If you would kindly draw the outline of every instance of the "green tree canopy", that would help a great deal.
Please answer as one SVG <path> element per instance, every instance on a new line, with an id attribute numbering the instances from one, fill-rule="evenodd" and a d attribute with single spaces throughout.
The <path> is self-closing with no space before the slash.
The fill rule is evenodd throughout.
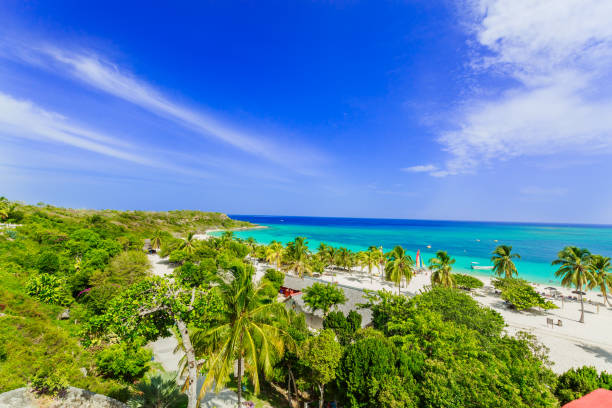
<path id="1" fill-rule="evenodd" d="M 322 311 L 324 316 L 326 316 L 332 307 L 340 304 L 344 304 L 347 299 L 342 289 L 332 284 L 326 284 L 315 282 L 315 283 L 306 289 L 305 289 L 303 297 L 304 302 L 314 314 L 318 309 Z"/>
<path id="2" fill-rule="evenodd" d="M 323 408 L 325 389 L 325 385 L 336 378 L 336 374 L 339 363 L 342 356 L 342 349 L 339 343 L 336 342 L 334 332 L 330 330 L 322 330 L 318 336 L 309 339 L 304 343 L 301 356 L 310 370 L 311 374 L 311 380 L 319 389 L 319 408 Z"/>

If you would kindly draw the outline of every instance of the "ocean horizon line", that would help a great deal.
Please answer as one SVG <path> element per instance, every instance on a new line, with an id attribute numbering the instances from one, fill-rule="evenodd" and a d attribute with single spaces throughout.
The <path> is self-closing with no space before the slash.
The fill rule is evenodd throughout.
<path id="1" fill-rule="evenodd" d="M 511 221 L 489 220 L 430 219 L 408 218 L 376 217 L 357 217 L 335 216 L 321 216 L 299 215 L 269 214 L 246 214 L 226 213 L 230 218 L 239 217 L 285 218 L 298 219 L 296 218 L 355 220 L 371 220 L 375 221 L 382 220 L 386 221 L 423 222 L 469 223 L 486 224 L 517 225 L 536 226 L 579 227 L 612 228 L 612 224 L 581 223 L 561 222 Z"/>

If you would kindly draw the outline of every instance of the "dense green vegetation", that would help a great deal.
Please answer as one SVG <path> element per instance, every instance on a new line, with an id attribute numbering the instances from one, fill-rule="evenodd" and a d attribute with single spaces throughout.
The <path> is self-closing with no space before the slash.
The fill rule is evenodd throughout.
<path id="1" fill-rule="evenodd" d="M 546 350 L 527 334 L 505 335 L 502 315 L 477 303 L 465 290 L 483 286 L 477 278 L 452 273 L 453 259 L 443 250 L 432 261 L 432 286 L 412 298 L 385 292 L 369 293 L 366 307 L 372 311 L 372 327 L 361 329 L 361 315 L 355 311 L 345 314 L 332 308 L 344 301 L 344 293 L 336 285 L 314 284 L 303 296 L 310 309 L 324 311 L 323 331 L 310 331 L 303 316 L 285 308 L 277 295 L 288 271 L 300 276 L 316 272 L 345 270 L 349 274 L 356 265 L 373 276 L 375 268 L 399 287 L 408 283 L 416 271 L 411 258 L 400 246 L 385 254 L 377 246 L 358 252 L 322 245 L 312 254 L 304 237 L 287 244 L 258 245 L 252 240 L 236 240 L 230 231 L 210 240 L 195 240 L 194 233 L 210 228 L 244 226 L 219 214 L 177 211 L 166 213 L 70 210 L 47 206 L 30 206 L 5 202 L 0 217 L 22 225 L 0 231 L 0 393 L 29 384 L 40 393 L 56 393 L 68 384 L 129 401 L 130 407 L 146 407 L 160 403 L 176 407 L 196 407 L 196 377 L 205 373 L 207 390 L 213 385 L 234 388 L 242 398 L 243 388 L 251 399 L 258 393 L 275 405 L 336 400 L 344 407 L 557 407 L 598 387 L 611 388 L 611 375 L 586 368 L 571 370 L 559 377 L 550 370 Z M 566 285 L 609 289 L 609 260 L 569 248 L 560 252 L 558 262 Z M 148 341 L 175 335 L 185 356 L 179 377 L 187 398 L 176 386 L 176 373 L 163 373 L 150 361 L 151 352 L 143 347 Z M 515 278 L 506 260 L 496 284 L 505 299 L 518 309 L 550 306 L 525 282 Z M 175 265 L 171 277 L 151 276 L 149 261 L 142 248 L 146 239 Z M 271 266 L 259 281 L 255 281 L 251 259 L 267 260 Z"/>
<path id="2" fill-rule="evenodd" d="M 101 210 L 73 210 L 44 205 L 33 206 L 1 200 L 1 220 L 18 226 L 0 229 L 0 345 L 0 393 L 30 384 L 39 391 L 53 393 L 67 384 L 126 400 L 133 391 L 133 385 L 150 367 L 150 351 L 141 348 L 138 342 L 119 344 L 100 339 L 91 342 L 83 341 L 83 332 L 89 327 L 88 322 L 104 313 L 113 299 L 128 286 L 143 281 L 150 264 L 142 250 L 145 238 L 151 238 L 156 231 L 166 237 L 183 236 L 190 231 L 203 231 L 209 228 L 239 227 L 247 224 L 231 220 L 222 214 L 193 211 L 150 212 Z M 66 320 L 57 319 L 67 306 L 70 310 Z"/>

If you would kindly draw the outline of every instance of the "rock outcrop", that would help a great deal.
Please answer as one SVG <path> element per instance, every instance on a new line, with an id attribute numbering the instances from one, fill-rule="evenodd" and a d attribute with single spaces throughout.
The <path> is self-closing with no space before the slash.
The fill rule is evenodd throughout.
<path id="1" fill-rule="evenodd" d="M 43 397 L 39 398 L 27 388 L 21 388 L 0 394 L 0 408 L 99 408 L 127 408 L 125 404 L 109 397 L 78 388 L 69 387 L 61 397 Z"/>

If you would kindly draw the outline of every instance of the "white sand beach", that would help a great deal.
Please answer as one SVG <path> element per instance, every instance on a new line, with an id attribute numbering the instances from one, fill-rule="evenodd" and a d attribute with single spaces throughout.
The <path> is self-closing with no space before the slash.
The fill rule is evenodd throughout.
<path id="1" fill-rule="evenodd" d="M 557 373 L 561 373 L 572 367 L 579 367 L 585 365 L 593 366 L 600 370 L 612 371 L 612 308 L 594 304 L 601 303 L 603 298 L 595 291 L 590 291 L 584 298 L 592 300 L 593 304 L 585 301 L 585 324 L 579 323 L 580 311 L 580 301 L 551 300 L 560 308 L 548 311 L 530 310 L 520 312 L 508 307 L 491 286 L 492 277 L 476 276 L 486 284 L 483 289 L 471 291 L 473 298 L 483 305 L 490 307 L 502 315 L 507 324 L 506 333 L 513 335 L 520 330 L 534 334 L 542 344 L 549 348 L 549 356 L 553 364 L 552 369 Z M 318 280 L 330 282 L 359 290 L 386 290 L 396 294 L 399 290 L 393 283 L 381 280 L 377 270 L 372 276 L 361 270 L 354 270 L 351 274 L 341 271 L 328 272 L 315 280 L 307 279 L 303 282 L 308 286 Z M 400 294 L 415 295 L 430 283 L 430 273 L 425 272 L 415 275 L 407 287 L 400 287 Z M 156 255 L 150 255 L 153 273 L 160 276 L 171 273 L 172 267 L 163 259 Z M 153 347 L 156 352 L 156 360 L 161 359 L 164 366 L 167 364 L 162 360 L 177 358 L 166 352 L 168 346 L 164 341 Z M 259 280 L 270 266 L 266 263 L 253 261 L 256 268 L 255 280 Z M 574 296 L 571 289 L 554 286 L 565 296 Z M 547 326 L 547 318 L 552 318 L 555 322 L 562 321 L 562 326 Z M 535 285 L 537 291 L 543 291 L 546 285 Z"/>
<path id="2" fill-rule="evenodd" d="M 507 325 L 506 332 L 512 336 L 519 331 L 524 331 L 535 335 L 542 344 L 549 348 L 549 357 L 553 364 L 552 369 L 557 373 L 561 373 L 572 367 L 579 367 L 585 365 L 593 366 L 600 370 L 612 371 L 612 308 L 585 302 L 585 324 L 579 323 L 580 311 L 580 302 L 550 299 L 560 308 L 548 311 L 531 310 L 519 311 L 509 308 L 495 291 L 491 284 L 492 277 L 476 276 L 484 282 L 484 288 L 470 292 L 473 298 L 483 305 L 490 307 L 502 315 Z M 358 289 L 385 290 L 397 293 L 398 289 L 393 283 L 382 280 L 376 270 L 371 278 L 365 271 L 355 270 L 350 274 L 340 271 L 321 276 L 317 279 Z M 400 287 L 400 294 L 415 295 L 430 283 L 430 273 L 425 272 L 415 275 L 407 287 Z M 591 291 L 584 297 L 600 304 L 603 299 L 596 291 Z M 572 289 L 551 285 L 565 296 L 577 296 L 571 293 Z M 257 275 L 261 277 L 269 266 L 265 264 L 257 263 Z M 547 318 L 552 318 L 555 323 L 562 320 L 562 326 L 547 326 Z M 543 291 L 546 285 L 535 285 L 537 291 Z"/>

